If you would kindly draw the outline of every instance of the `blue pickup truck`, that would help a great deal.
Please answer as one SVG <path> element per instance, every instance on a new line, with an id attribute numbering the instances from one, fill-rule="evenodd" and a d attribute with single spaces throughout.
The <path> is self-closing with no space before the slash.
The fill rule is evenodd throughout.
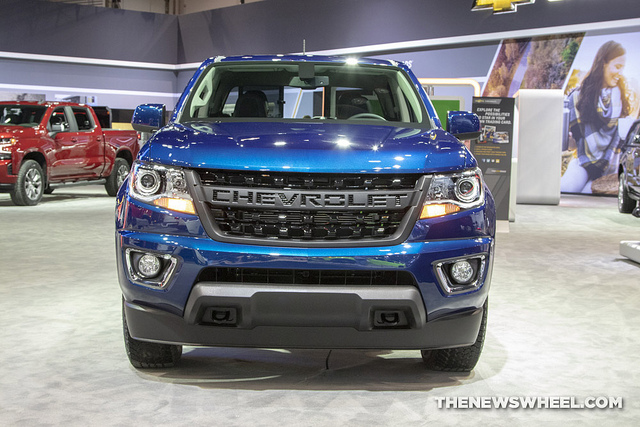
<path id="1" fill-rule="evenodd" d="M 148 104 L 137 107 L 132 122 L 136 130 L 155 133 L 142 149 L 117 197 L 116 236 L 118 274 L 123 296 L 123 329 L 128 360 L 137 368 L 168 368 L 180 361 L 182 345 L 333 349 L 419 349 L 428 368 L 436 370 L 472 371 L 481 353 L 486 330 L 488 298 L 493 262 L 495 227 L 495 204 L 473 156 L 459 139 L 478 138 L 481 124 L 472 112 L 450 112 L 445 132 L 425 91 L 407 65 L 393 61 L 305 55 L 213 57 L 199 66 L 165 125 L 164 105 Z"/>

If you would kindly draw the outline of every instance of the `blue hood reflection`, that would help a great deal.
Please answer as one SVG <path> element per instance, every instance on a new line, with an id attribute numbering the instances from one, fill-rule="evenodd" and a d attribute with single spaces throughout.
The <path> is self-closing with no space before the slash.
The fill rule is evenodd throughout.
<path id="1" fill-rule="evenodd" d="M 140 158 L 144 160 L 185 167 L 258 171 L 279 171 L 329 173 L 333 172 L 350 173 L 410 173 L 458 171 L 463 163 L 466 168 L 476 166 L 476 161 L 464 146 L 451 135 L 440 129 L 426 131 L 413 128 L 397 127 L 389 125 L 366 125 L 345 123 L 273 122 L 193 122 L 186 124 L 173 124 L 157 132 L 141 152 Z"/>

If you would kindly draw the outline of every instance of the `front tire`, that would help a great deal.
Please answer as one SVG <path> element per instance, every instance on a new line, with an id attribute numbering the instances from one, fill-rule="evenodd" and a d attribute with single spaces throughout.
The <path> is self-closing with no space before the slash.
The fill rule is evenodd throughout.
<path id="1" fill-rule="evenodd" d="M 487 318 L 488 310 L 488 301 L 486 301 L 483 307 L 482 318 L 480 328 L 475 343 L 470 346 L 445 349 L 429 350 L 422 350 L 421 353 L 423 360 L 429 369 L 438 371 L 457 372 L 468 372 L 474 369 L 479 359 L 481 354 L 486 333 Z"/>
<path id="2" fill-rule="evenodd" d="M 29 159 L 24 161 L 20 167 L 16 183 L 14 188 L 10 195 L 14 204 L 20 206 L 33 206 L 38 204 L 42 198 L 45 186 L 45 180 L 42 168 L 37 161 Z"/>
<path id="3" fill-rule="evenodd" d="M 130 362 L 135 368 L 142 369 L 148 369 L 169 368 L 173 367 L 179 362 L 182 352 L 182 345 L 174 345 L 153 343 L 136 340 L 130 336 L 126 320 L 124 309 L 124 299 L 123 301 L 123 309 L 122 313 L 123 325 L 123 332 L 126 352 Z"/>
<path id="4" fill-rule="evenodd" d="M 624 214 L 632 213 L 636 206 L 637 202 L 631 198 L 626 187 L 624 180 L 624 173 L 620 173 L 619 177 L 618 196 L 618 208 L 620 213 L 626 213 Z"/>
<path id="5" fill-rule="evenodd" d="M 123 158 L 116 158 L 114 164 L 112 171 L 107 180 L 105 184 L 105 188 L 109 196 L 115 197 L 119 189 L 122 184 L 126 178 L 130 170 L 130 164 Z"/>

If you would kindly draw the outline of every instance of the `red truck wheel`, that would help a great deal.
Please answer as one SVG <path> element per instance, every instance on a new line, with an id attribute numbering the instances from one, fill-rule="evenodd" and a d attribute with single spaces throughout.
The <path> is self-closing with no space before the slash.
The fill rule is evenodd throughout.
<path id="1" fill-rule="evenodd" d="M 116 158 L 113 169 L 105 184 L 105 188 L 109 196 L 115 197 L 119 189 L 129 173 L 130 167 L 129 163 L 125 159 L 121 158 Z"/>
<path id="2" fill-rule="evenodd" d="M 25 160 L 22 164 L 19 170 L 17 180 L 14 189 L 11 193 L 11 199 L 15 205 L 22 206 L 33 206 L 38 204 L 42 198 L 44 192 L 45 182 L 43 171 L 39 163 L 34 160 Z"/>

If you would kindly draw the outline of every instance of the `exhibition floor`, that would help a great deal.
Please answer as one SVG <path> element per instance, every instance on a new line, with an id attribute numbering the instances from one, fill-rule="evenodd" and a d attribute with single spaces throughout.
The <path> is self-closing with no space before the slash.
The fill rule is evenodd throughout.
<path id="1" fill-rule="evenodd" d="M 175 369 L 137 372 L 126 359 L 121 331 L 120 296 L 115 267 L 114 232 L 114 202 L 100 185 L 58 189 L 35 207 L 13 207 L 7 194 L 0 194 L 0 233 L 2 240 L 0 295 L 0 425 L 7 426 L 63 425 L 68 426 L 152 425 L 281 426 L 560 425 L 636 425 L 640 415 L 640 266 L 619 256 L 619 241 L 640 238 L 640 219 L 617 213 L 616 199 L 581 196 L 563 196 L 560 206 L 518 205 L 510 232 L 498 234 L 486 343 L 480 362 L 472 374 L 458 375 L 425 371 L 418 351 L 301 351 L 213 348 L 185 348 L 181 366 Z M 455 409 L 437 408 L 445 397 L 496 397 L 573 397 L 579 403 L 590 397 L 622 397 L 623 409 Z"/>

